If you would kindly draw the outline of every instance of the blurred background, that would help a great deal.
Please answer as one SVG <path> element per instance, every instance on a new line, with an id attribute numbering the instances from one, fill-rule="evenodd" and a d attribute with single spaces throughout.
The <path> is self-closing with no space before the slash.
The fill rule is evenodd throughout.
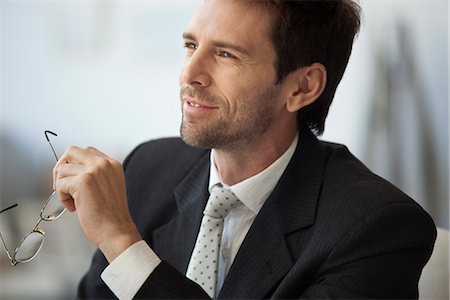
<path id="1" fill-rule="evenodd" d="M 20 206 L 0 215 L 0 230 L 11 252 L 36 222 L 41 208 L 51 191 L 51 170 L 55 160 L 42 132 L 48 129 L 59 134 L 52 140 L 59 156 L 68 145 L 87 146 L 91 144 L 121 162 L 138 143 L 154 138 L 178 135 L 180 115 L 177 78 L 184 54 L 181 35 L 197 3 L 193 1 L 3 1 L 0 5 L 0 172 L 1 179 L 0 210 L 14 203 Z M 356 41 L 351 59 L 330 111 L 323 139 L 346 144 L 352 152 L 377 173 L 391 181 L 422 205 L 432 216 L 438 226 L 449 229 L 449 132 L 448 127 L 449 5 L 446 0 L 414 1 L 367 1 L 360 1 L 364 14 L 362 28 Z M 45 245 L 39 255 L 33 262 L 12 267 L 2 249 L 0 256 L 0 299 L 70 299 L 74 297 L 78 280 L 88 268 L 93 249 L 78 226 L 76 214 L 66 213 L 60 220 L 40 224 L 46 231 Z"/>

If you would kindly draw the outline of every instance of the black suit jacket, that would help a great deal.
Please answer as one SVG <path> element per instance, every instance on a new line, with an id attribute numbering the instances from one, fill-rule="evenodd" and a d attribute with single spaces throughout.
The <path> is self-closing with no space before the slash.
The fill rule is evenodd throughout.
<path id="1" fill-rule="evenodd" d="M 217 298 L 279 298 L 418 298 L 417 283 L 423 267 L 431 255 L 436 234 L 434 223 L 428 214 L 416 203 L 395 187 L 372 173 L 342 145 L 320 142 L 310 132 L 302 131 L 297 149 L 284 174 L 257 216 L 242 244 Z M 143 237 L 163 261 L 149 277 L 135 298 L 208 298 L 197 284 L 184 277 L 199 229 L 203 210 L 208 197 L 209 151 L 196 149 L 186 145 L 179 139 L 164 139 L 142 144 L 131 153 L 124 163 L 129 206 L 133 218 Z M 103 255 L 98 251 L 94 256 L 91 267 L 80 283 L 79 298 L 110 298 L 115 297 L 99 277 L 107 264 Z"/>

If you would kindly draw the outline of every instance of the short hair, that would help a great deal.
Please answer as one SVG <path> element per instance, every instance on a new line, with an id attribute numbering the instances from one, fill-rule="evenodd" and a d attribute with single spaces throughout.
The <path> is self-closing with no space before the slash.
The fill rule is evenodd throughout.
<path id="1" fill-rule="evenodd" d="M 270 34 L 277 56 L 275 68 L 277 73 L 277 84 L 282 82 L 288 74 L 302 67 L 308 66 L 316 62 L 323 64 L 327 71 L 327 81 L 323 92 L 316 101 L 300 110 L 297 117 L 299 127 L 308 127 L 317 135 L 321 135 L 324 130 L 326 118 L 337 87 L 343 75 L 350 56 L 354 39 L 360 28 L 360 16 L 361 10 L 358 4 L 350 0 L 303 0 L 299 1 L 277 0 L 265 0 L 271 9 L 275 8 L 275 15 Z"/>

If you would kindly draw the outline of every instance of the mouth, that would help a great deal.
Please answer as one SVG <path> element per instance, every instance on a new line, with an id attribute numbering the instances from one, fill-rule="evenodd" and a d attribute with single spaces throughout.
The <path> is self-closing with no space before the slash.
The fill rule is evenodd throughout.
<path id="1" fill-rule="evenodd" d="M 187 104 L 192 107 L 198 108 L 202 107 L 206 107 L 206 106 L 196 103 L 190 101 L 186 101 Z"/>
<path id="2" fill-rule="evenodd" d="M 219 108 L 215 106 L 211 106 L 211 104 L 207 104 L 196 99 L 185 97 L 183 101 L 182 109 L 184 120 L 189 121 L 197 121 L 205 118 L 209 118 L 216 114 Z"/>
<path id="3" fill-rule="evenodd" d="M 195 99 L 186 97 L 187 98 L 184 98 L 185 105 L 191 108 L 204 109 L 214 109 L 218 107 L 211 106 L 201 102 Z"/>

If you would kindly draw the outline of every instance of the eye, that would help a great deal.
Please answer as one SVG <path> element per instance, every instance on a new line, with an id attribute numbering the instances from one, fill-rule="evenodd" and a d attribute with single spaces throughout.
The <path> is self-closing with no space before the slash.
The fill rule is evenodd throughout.
<path id="1" fill-rule="evenodd" d="M 197 47 L 198 46 L 191 42 L 185 42 L 184 44 L 184 48 L 192 50 L 195 50 Z"/>
<path id="2" fill-rule="evenodd" d="M 226 58 L 235 58 L 237 57 L 232 54 L 226 51 L 219 51 L 218 55 L 223 57 Z"/>

